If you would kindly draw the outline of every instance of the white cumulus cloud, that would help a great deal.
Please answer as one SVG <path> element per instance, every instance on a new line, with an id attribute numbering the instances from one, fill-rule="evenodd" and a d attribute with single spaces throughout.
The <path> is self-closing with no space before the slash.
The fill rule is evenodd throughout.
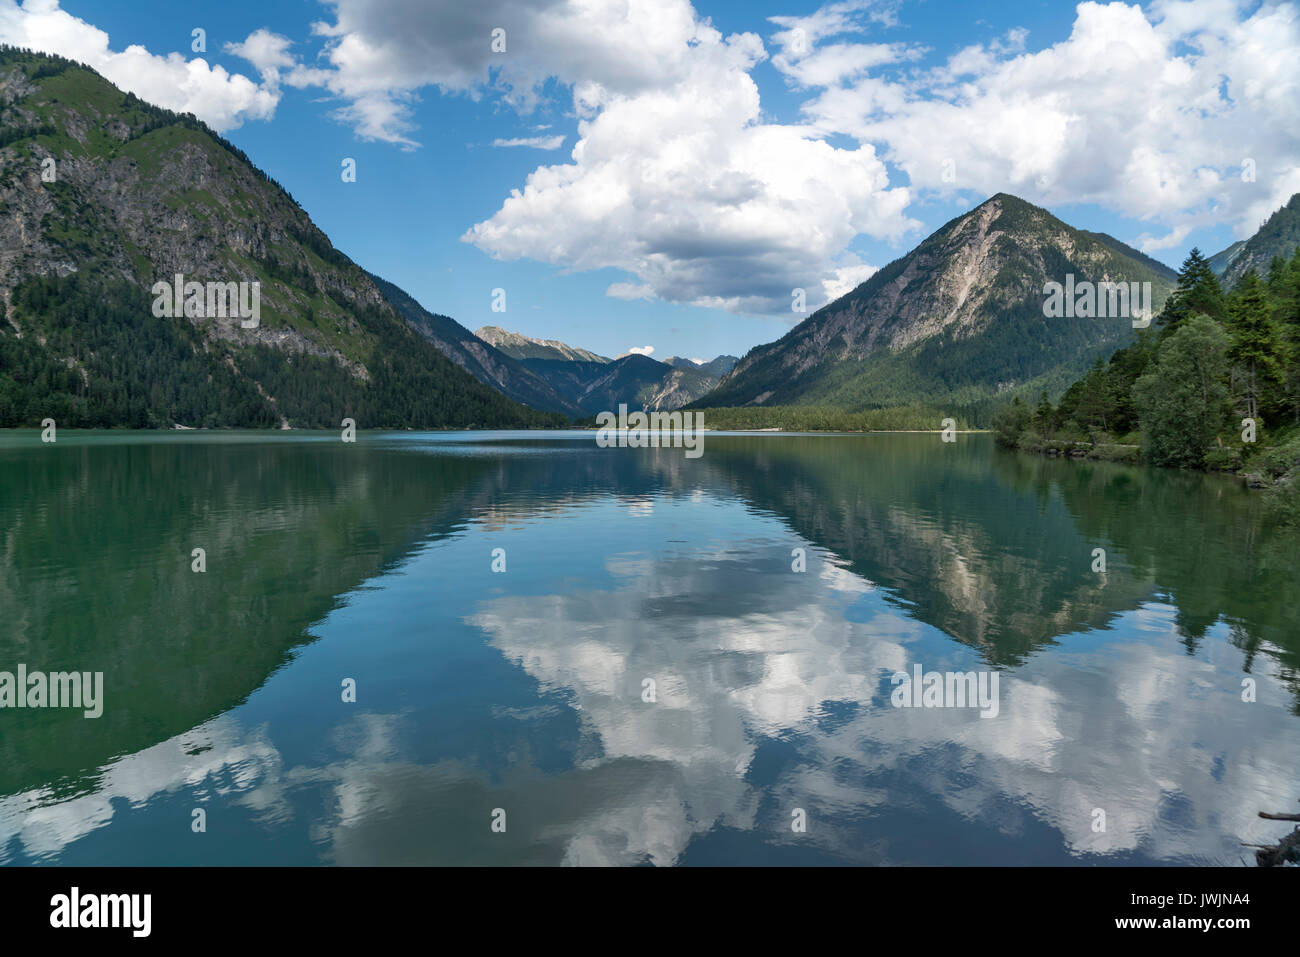
<path id="1" fill-rule="evenodd" d="M 803 109 L 810 122 L 826 134 L 842 134 L 877 146 L 922 190 L 970 190 L 981 196 L 1007 190 L 1039 204 L 1095 203 L 1128 217 L 1156 224 L 1142 242 L 1152 251 L 1179 245 L 1192 229 L 1228 220 L 1245 236 L 1296 190 L 1300 169 L 1300 16 L 1295 4 L 1246 5 L 1205 0 L 1198 2 L 1155 2 L 1149 9 L 1118 3 L 1080 3 L 1069 37 L 1025 53 L 1026 31 L 1015 30 L 996 43 L 964 47 L 939 68 L 912 77 L 860 76 L 843 65 L 855 62 L 849 52 L 836 53 L 838 67 L 815 72 L 816 48 L 802 58 L 775 57 L 773 62 L 797 84 L 825 86 Z M 858 57 L 879 56 L 878 45 L 863 43 Z"/>
<path id="2" fill-rule="evenodd" d="M 210 65 L 201 55 L 190 59 L 176 52 L 163 56 L 150 53 L 145 47 L 133 44 L 120 51 L 111 50 L 107 33 L 61 9 L 58 0 L 27 0 L 21 5 L 13 0 L 0 0 L 0 42 L 63 56 L 92 67 L 113 84 L 148 101 L 179 112 L 192 113 L 220 132 L 239 127 L 248 119 L 271 119 L 280 98 L 279 90 L 217 65 Z"/>
<path id="3" fill-rule="evenodd" d="M 758 91 L 748 71 L 766 56 L 759 39 L 752 35 L 723 36 L 710 28 L 683 20 L 678 44 L 687 55 L 671 82 L 632 92 L 613 92 L 603 84 L 580 85 L 574 92 L 582 115 L 571 163 L 537 168 L 492 217 L 473 226 L 463 238 L 500 259 L 530 258 L 578 269 L 618 268 L 636 277 L 637 282 L 611 285 L 610 296 L 639 299 L 648 292 L 666 301 L 758 313 L 788 311 L 793 287 L 808 289 L 814 306 L 824 283 L 835 278 L 845 246 L 858 234 L 897 238 L 917 224 L 904 215 L 909 191 L 889 186 L 887 171 L 870 144 L 851 149 L 833 147 L 804 128 L 763 122 Z"/>
<path id="4" fill-rule="evenodd" d="M 278 84 L 281 70 L 291 69 L 297 65 L 294 56 L 288 51 L 293 42 L 288 38 L 263 28 L 256 30 L 240 43 L 227 43 L 224 47 L 225 51 L 246 60 L 256 68 L 268 84 Z"/>
<path id="5" fill-rule="evenodd" d="M 815 128 L 769 122 L 750 71 L 768 55 L 756 34 L 723 35 L 686 0 L 486 0 L 472 5 L 424 0 L 330 0 L 331 15 L 312 26 L 325 45 L 316 65 L 287 68 L 277 57 L 284 49 L 261 36 L 259 67 L 269 57 L 288 85 L 324 87 L 341 102 L 334 113 L 361 136 L 412 148 L 419 146 L 412 111 L 423 90 L 477 97 L 496 95 L 525 115 L 544 94 L 570 96 L 579 134 L 568 163 L 537 168 L 492 216 L 471 226 L 463 238 L 498 259 L 528 258 L 575 270 L 614 268 L 631 277 L 606 289 L 613 299 L 654 299 L 756 313 L 788 311 L 792 288 L 806 288 L 812 307 L 844 267 L 856 264 L 843 252 L 855 236 L 897 239 L 919 225 L 904 214 L 909 191 L 892 184 L 874 145 L 830 146 Z M 910 56 L 905 47 L 883 45 L 868 51 L 822 52 L 802 65 L 810 83 L 833 74 L 859 75 L 872 64 Z M 502 138 L 493 145 L 559 149 L 565 136 Z M 888 22 L 888 7 L 851 2 L 841 16 Z"/>

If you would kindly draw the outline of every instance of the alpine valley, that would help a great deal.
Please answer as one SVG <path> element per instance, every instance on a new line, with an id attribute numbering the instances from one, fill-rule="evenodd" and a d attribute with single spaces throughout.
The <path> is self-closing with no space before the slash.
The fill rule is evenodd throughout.
<path id="1" fill-rule="evenodd" d="M 67 924 L 63 896 L 127 935 L 123 890 L 158 888 L 156 936 L 212 935 L 305 912 L 292 935 L 332 935 L 371 897 L 388 926 L 429 924 L 418 867 L 929 867 L 883 887 L 1006 919 L 1037 939 L 1166 918 L 1128 868 L 1161 866 L 1202 885 L 1203 923 L 1268 925 L 1238 866 L 1300 866 L 1300 195 L 1300 1 L 980 5 L 820 0 L 759 4 L 704 0 L 314 0 L 212 5 L 0 0 L 0 886 L 18 925 Z M 1064 865 L 1114 874 L 1115 906 L 1059 890 Z M 176 904 L 202 874 L 233 920 Z M 1034 869 L 972 884 L 967 866 Z"/>
<path id="2" fill-rule="evenodd" d="M 33 425 L 48 417 L 70 427 L 336 427 L 349 416 L 362 428 L 534 427 L 564 424 L 567 408 L 543 384 L 491 349 L 456 351 L 461 342 L 431 320 L 425 326 L 396 288 L 378 283 L 332 245 L 286 191 L 255 168 L 242 153 L 195 119 L 150 106 L 69 60 L 8 49 L 0 53 L 0 280 L 0 426 Z M 177 274 L 198 282 L 260 282 L 260 322 L 248 329 L 237 319 L 159 318 L 151 310 L 150 287 Z"/>
<path id="3" fill-rule="evenodd" d="M 712 361 L 630 354 L 611 359 L 586 349 L 485 325 L 474 333 L 339 253 L 292 197 L 236 148 L 195 119 L 157 108 L 118 90 L 91 69 L 57 57 L 6 48 L 0 58 L 0 426 L 36 425 L 48 417 L 71 427 L 236 427 L 335 428 L 348 416 L 364 428 L 552 427 L 585 420 L 623 404 L 645 410 L 715 409 L 714 420 L 753 426 L 820 425 L 797 409 L 833 410 L 838 415 L 903 410 L 903 417 L 868 420 L 912 428 L 916 409 L 957 415 L 964 424 L 988 425 L 996 409 L 1016 398 L 1056 397 L 1092 367 L 1134 340 L 1129 318 L 1052 318 L 1043 309 L 1045 284 L 1062 281 L 1147 284 L 1157 313 L 1178 281 L 1174 271 L 1108 235 L 1073 228 L 1044 209 L 1002 192 L 947 224 L 850 292 L 811 314 L 778 341 Z M 255 325 L 232 317 L 159 318 L 150 311 L 150 288 L 179 274 L 201 283 L 261 283 L 261 318 Z M 1293 250 L 1300 241 L 1300 197 L 1295 197 L 1254 235 L 1209 259 L 1226 282 Z"/>

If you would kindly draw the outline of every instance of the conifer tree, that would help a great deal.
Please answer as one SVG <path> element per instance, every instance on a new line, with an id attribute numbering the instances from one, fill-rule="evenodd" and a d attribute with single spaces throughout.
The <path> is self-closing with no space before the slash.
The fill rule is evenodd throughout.
<path id="1" fill-rule="evenodd" d="M 1176 290 L 1169 297 L 1160 318 L 1162 336 L 1172 334 L 1192 315 L 1202 314 L 1219 321 L 1226 319 L 1226 304 L 1223 291 L 1208 261 L 1197 248 L 1193 248 L 1182 265 Z"/>
<path id="2" fill-rule="evenodd" d="M 1252 269 L 1241 280 L 1230 297 L 1228 327 L 1233 340 L 1227 355 L 1234 366 L 1234 382 L 1243 413 L 1253 419 L 1279 411 L 1282 404 L 1286 349 L 1280 328 L 1273 318 L 1273 304 L 1268 288 Z"/>

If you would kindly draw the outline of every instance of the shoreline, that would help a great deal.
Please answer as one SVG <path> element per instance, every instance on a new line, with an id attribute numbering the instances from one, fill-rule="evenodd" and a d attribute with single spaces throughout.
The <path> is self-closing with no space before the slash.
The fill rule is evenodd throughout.
<path id="1" fill-rule="evenodd" d="M 216 428 L 183 426 L 178 424 L 170 427 L 145 428 L 111 427 L 92 428 L 60 427 L 59 432 L 78 433 L 144 434 L 174 434 L 178 433 L 223 434 L 244 433 L 271 435 L 292 433 L 323 434 L 339 432 L 341 428 L 301 428 L 297 427 L 243 428 Z M 703 427 L 697 430 L 660 430 L 672 433 L 696 431 L 706 433 L 812 435 L 925 434 L 941 434 L 949 430 L 939 429 L 800 430 L 776 427 L 752 429 L 726 429 Z M 364 427 L 358 426 L 357 432 L 413 433 L 559 432 L 596 433 L 603 430 L 593 427 L 545 428 L 524 426 L 500 428 L 448 427 L 430 428 Z M 40 426 L 22 426 L 14 428 L 0 428 L 0 435 L 44 431 Z M 990 434 L 993 429 L 954 429 L 951 434 Z"/>
<path id="2" fill-rule="evenodd" d="M 1142 458 L 1140 445 L 1121 443 L 1096 443 L 1084 441 L 1046 440 L 1034 447 L 1008 446 L 998 443 L 998 448 L 1041 457 L 1115 464 L 1157 469 L 1179 473 L 1220 476 L 1235 479 L 1249 489 L 1268 492 L 1279 492 L 1292 487 L 1300 479 L 1295 468 L 1272 476 L 1257 463 L 1247 463 L 1228 468 L 1207 467 L 1196 469 L 1153 465 Z M 1282 446 L 1271 446 L 1276 449 Z"/>

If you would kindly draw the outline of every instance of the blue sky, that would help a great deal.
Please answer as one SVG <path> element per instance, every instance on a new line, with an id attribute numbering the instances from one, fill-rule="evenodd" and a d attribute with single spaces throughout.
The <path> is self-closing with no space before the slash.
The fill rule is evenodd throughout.
<path id="1" fill-rule="evenodd" d="M 943 223 L 1001 189 L 1045 206 L 1073 225 L 1112 233 L 1176 268 L 1193 244 L 1210 253 L 1243 236 L 1300 187 L 1300 18 L 1294 5 L 1209 1 L 1146 4 L 867 2 L 482 0 L 472 5 L 424 0 L 236 0 L 199 6 L 149 0 L 0 0 L 0 38 L 88 61 L 117 84 L 165 106 L 191 110 L 218 128 L 291 192 L 343 252 L 472 330 L 488 323 L 614 355 L 650 346 L 655 357 L 736 354 L 778 337 L 804 316 L 790 311 L 792 288 L 804 288 L 810 311 L 905 252 Z M 506 289 L 506 313 L 490 311 L 495 288 Z M 341 180 L 341 162 L 356 159 L 356 183 Z M 192 51 L 193 29 L 206 30 L 204 52 Z M 504 51 L 490 48 L 495 27 L 506 30 Z"/>

